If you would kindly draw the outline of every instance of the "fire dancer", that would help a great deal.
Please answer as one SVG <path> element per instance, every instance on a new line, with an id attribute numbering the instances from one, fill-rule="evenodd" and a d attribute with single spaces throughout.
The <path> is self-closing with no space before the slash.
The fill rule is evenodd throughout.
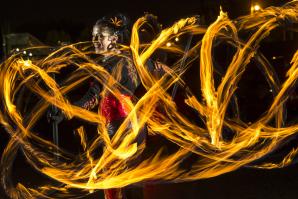
<path id="1" fill-rule="evenodd" d="M 121 94 L 120 100 L 116 96 L 109 92 L 104 94 L 102 98 L 100 93 L 105 90 L 105 86 L 96 81 L 92 81 L 88 90 L 81 99 L 74 103 L 74 105 L 81 107 L 90 111 L 98 105 L 100 106 L 101 113 L 106 120 L 106 128 L 111 139 L 129 113 L 129 111 L 125 101 L 129 100 L 133 102 L 133 97 L 136 89 L 140 86 L 141 82 L 130 53 L 122 51 L 119 44 L 127 44 L 130 37 L 129 26 L 129 20 L 125 15 L 119 14 L 108 17 L 106 16 L 98 20 L 93 27 L 92 36 L 92 41 L 95 49 L 95 53 L 99 55 L 98 64 L 102 66 L 119 82 L 121 86 L 120 90 Z M 104 190 L 105 199 L 122 199 L 126 198 L 124 191 L 120 189 L 108 189 Z M 154 74 L 159 74 L 164 73 L 164 69 L 165 65 L 158 62 L 153 62 L 150 58 L 146 64 L 147 69 Z M 145 127 L 142 131 L 137 139 L 137 142 L 141 142 L 145 141 Z M 57 118 L 57 114 L 51 114 L 52 117 L 61 120 L 64 114 L 59 113 Z"/>

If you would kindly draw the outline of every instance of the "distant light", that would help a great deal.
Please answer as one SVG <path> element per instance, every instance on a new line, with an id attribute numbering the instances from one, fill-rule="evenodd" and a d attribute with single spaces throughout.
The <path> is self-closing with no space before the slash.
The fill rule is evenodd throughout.
<path id="1" fill-rule="evenodd" d="M 251 7 L 251 13 L 253 13 L 261 10 L 261 6 L 257 4 L 253 5 Z"/>
<path id="2" fill-rule="evenodd" d="M 261 8 L 259 5 L 255 5 L 254 8 L 255 11 L 259 11 Z"/>
<path id="3" fill-rule="evenodd" d="M 24 51 L 23 50 L 23 54 L 26 54 L 28 52 Z"/>
<path id="4" fill-rule="evenodd" d="M 33 55 L 30 51 L 29 56 L 33 56 Z"/>
<path id="5" fill-rule="evenodd" d="M 175 41 L 178 42 L 179 40 L 178 36 L 177 38 L 176 36 Z"/>
<path id="6" fill-rule="evenodd" d="M 273 92 L 272 88 L 271 90 L 270 88 L 269 92 Z"/>
<path id="7" fill-rule="evenodd" d="M 16 48 L 16 51 L 19 52 L 19 48 Z"/>
<path id="8" fill-rule="evenodd" d="M 277 58 L 274 56 L 271 58 L 274 60 Z"/>
<path id="9" fill-rule="evenodd" d="M 169 47 L 172 45 L 170 42 L 167 42 L 166 46 Z"/>

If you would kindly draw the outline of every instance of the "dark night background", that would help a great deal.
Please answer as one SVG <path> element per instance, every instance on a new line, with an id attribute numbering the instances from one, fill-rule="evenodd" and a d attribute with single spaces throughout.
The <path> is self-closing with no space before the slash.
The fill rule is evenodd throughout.
<path id="1" fill-rule="evenodd" d="M 219 13 L 220 6 L 222 6 L 224 11 L 227 11 L 232 19 L 240 15 L 249 14 L 252 1 L 230 0 L 200 0 L 172 1 L 168 0 L 162 1 L 152 1 L 148 0 L 144 1 L 121 1 L 117 0 L 111 1 L 59 1 L 55 0 L 51 1 L 36 1 L 29 0 L 25 1 L 3 1 L 1 7 L 1 27 L 4 34 L 16 32 L 16 33 L 27 32 L 33 35 L 43 42 L 49 44 L 55 44 L 55 39 L 63 39 L 70 42 L 82 41 L 89 40 L 92 24 L 99 18 L 107 14 L 114 12 L 123 12 L 132 18 L 132 21 L 143 15 L 144 12 L 149 12 L 157 16 L 162 24 L 166 26 L 183 17 L 187 17 L 192 15 L 199 14 L 204 18 L 205 24 L 209 24 L 216 19 Z M 273 0 L 269 1 L 262 1 L 261 6 L 266 7 L 270 5 L 280 5 L 288 1 Z"/>
<path id="2" fill-rule="evenodd" d="M 229 17 L 233 19 L 239 16 L 249 14 L 252 3 L 258 3 L 264 8 L 268 6 L 280 6 L 288 1 L 270 0 L 263 1 L 227 0 L 203 0 L 159 1 L 155 0 L 123 1 L 102 0 L 94 1 L 29 1 L 1 1 L 0 19 L 2 36 L 0 40 L 3 45 L 6 34 L 15 33 L 29 33 L 43 43 L 54 46 L 59 45 L 59 41 L 71 43 L 90 40 L 92 26 L 97 19 L 107 14 L 121 12 L 128 15 L 133 21 L 147 12 L 157 15 L 160 23 L 167 27 L 180 18 L 200 14 L 204 24 L 209 25 L 217 18 L 221 5 L 228 13 Z M 150 194 L 145 198 L 160 199 L 192 199 L 196 198 L 209 199 L 234 199 L 238 198 L 249 199 L 293 199 L 298 198 L 298 166 L 294 164 L 286 168 L 271 170 L 260 170 L 244 168 L 214 178 L 191 182 L 171 184 L 165 184 L 153 187 Z M 265 41 L 259 50 L 266 56 L 276 69 L 279 76 L 282 80 L 291 57 L 297 49 L 298 35 L 296 28 L 296 32 L 281 30 L 273 32 L 271 39 Z M 256 77 L 252 75 L 246 77 L 246 82 L 238 86 L 243 88 L 242 99 L 243 103 L 246 103 L 244 111 L 248 112 L 247 121 L 252 121 L 257 113 L 258 114 L 267 108 L 259 101 L 266 99 L 270 93 L 264 91 L 267 87 L 262 86 L 251 88 L 249 82 L 254 82 Z M 24 176 L 28 173 L 33 183 L 41 178 L 30 169 L 20 154 L 15 164 L 15 176 Z M 289 118 L 297 122 L 297 88 L 289 102 Z M 1 154 L 9 137 L 2 128 L 0 136 L 1 143 L 0 150 Z M 293 139 L 287 146 L 280 150 L 281 155 L 296 142 L 297 144 L 297 139 Z M 1 60 L 5 57 L 5 46 L 0 49 Z M 6 199 L 4 193 L 0 191 L 0 199 Z M 87 198 L 98 198 L 103 197 L 99 194 Z M 221 52 L 217 52 L 220 61 Z M 257 94 L 256 98 L 251 96 Z"/>

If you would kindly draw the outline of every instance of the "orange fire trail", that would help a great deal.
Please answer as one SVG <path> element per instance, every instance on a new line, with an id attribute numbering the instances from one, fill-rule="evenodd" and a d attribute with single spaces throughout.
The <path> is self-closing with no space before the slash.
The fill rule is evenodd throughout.
<path id="1" fill-rule="evenodd" d="M 146 93 L 134 104 L 128 100 L 124 101 L 131 112 L 111 140 L 105 126 L 105 118 L 98 112 L 89 111 L 71 104 L 65 96 L 84 82 L 91 76 L 104 85 L 103 96 L 110 92 L 121 100 L 120 85 L 116 75 L 109 74 L 104 68 L 89 57 L 90 52 L 79 46 L 86 45 L 81 43 L 62 47 L 44 58 L 36 60 L 25 60 L 14 54 L 0 65 L 0 93 L 2 101 L 0 115 L 0 121 L 9 135 L 10 139 L 2 155 L 1 163 L 2 181 L 7 194 L 12 198 L 35 198 L 40 197 L 51 198 L 50 191 L 58 190 L 54 198 L 73 196 L 71 189 L 76 188 L 82 190 L 76 194 L 87 194 L 94 190 L 123 187 L 128 185 L 153 181 L 166 181 L 179 182 L 214 177 L 237 169 L 265 156 L 298 131 L 298 124 L 287 125 L 283 114 L 289 91 L 293 88 L 298 77 L 298 50 L 293 56 L 284 82 L 280 84 L 276 79 L 271 67 L 264 61 L 260 64 L 270 84 L 276 93 L 267 111 L 258 119 L 247 125 L 238 114 L 234 118 L 227 117 L 227 111 L 238 85 L 251 60 L 259 58 L 258 49 L 261 41 L 270 35 L 271 31 L 283 25 L 298 22 L 298 1 L 293 1 L 281 7 L 270 7 L 250 15 L 241 17 L 233 21 L 228 18 L 227 13 L 221 12 L 216 21 L 206 28 L 197 24 L 195 16 L 180 20 L 172 26 L 163 30 L 151 43 L 146 44 L 140 43 L 139 31 L 146 22 L 146 16 L 137 20 L 133 26 L 130 46 L 123 46 L 122 50 L 130 52 Z M 54 105 L 63 111 L 68 118 L 76 117 L 97 124 L 96 139 L 88 142 L 84 127 L 77 130 L 84 151 L 75 157 L 42 137 L 43 132 L 34 132 L 32 129 L 43 115 L 50 105 Z M 15 187 L 10 180 L 13 159 L 19 149 L 23 152 L 27 160 L 35 169 L 61 184 L 57 186 L 46 185 L 30 189 L 19 182 Z M 148 129 L 148 136 L 159 134 L 177 145 L 177 150 L 172 153 L 166 153 L 163 148 L 145 158 L 143 154 L 147 146 L 143 143 L 138 145 L 135 141 L 145 124 Z M 218 85 L 215 84 L 215 67 L 212 60 L 212 51 L 217 40 L 224 41 L 235 48 L 235 53 Z M 160 48 L 181 57 L 174 65 L 173 63 L 162 77 L 156 78 L 144 67 L 146 62 Z M 176 83 L 186 88 L 185 103 L 197 111 L 199 117 L 204 123 L 200 126 L 178 111 L 176 105 L 168 91 Z M 180 77 L 190 65 L 199 68 L 201 95 L 196 97 Z M 183 64 L 183 49 L 176 46 L 165 47 L 167 42 L 176 37 L 191 34 L 200 38 L 187 54 L 187 61 Z M 298 148 L 294 148 L 280 163 L 262 163 L 253 167 L 272 169 L 289 165 L 297 154 Z M 70 66 L 75 66 L 76 70 L 69 75 L 62 85 L 57 85 L 51 74 L 57 74 Z M 29 111 L 24 108 L 27 99 L 22 98 L 24 90 L 32 92 L 39 99 Z M 180 164 L 191 155 L 198 156 L 189 169 L 184 169 Z M 222 137 L 223 129 L 228 129 L 235 135 L 228 141 Z M 240 39 L 240 32 L 249 32 L 250 36 L 245 42 Z M 103 147 L 101 156 L 95 155 L 96 151 Z M 194 64 L 195 59 L 199 59 L 199 65 Z M 163 111 L 156 111 L 159 106 Z"/>

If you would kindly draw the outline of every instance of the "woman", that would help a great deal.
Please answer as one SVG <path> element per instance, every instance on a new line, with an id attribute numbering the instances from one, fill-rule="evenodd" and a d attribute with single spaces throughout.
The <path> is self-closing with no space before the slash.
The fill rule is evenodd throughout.
<path id="1" fill-rule="evenodd" d="M 129 111 L 126 104 L 127 100 L 133 100 L 134 95 L 136 90 L 141 84 L 140 78 L 135 67 L 131 55 L 127 52 L 120 51 L 119 44 L 125 44 L 129 38 L 129 34 L 128 21 L 127 17 L 121 14 L 108 17 L 103 17 L 95 23 L 92 33 L 92 41 L 95 49 L 95 53 L 100 56 L 98 63 L 106 69 L 110 73 L 112 77 L 118 81 L 122 88 L 118 88 L 121 94 L 118 98 L 109 92 L 105 92 L 105 85 L 100 85 L 97 81 L 92 81 L 88 92 L 78 101 L 74 104 L 89 110 L 93 109 L 95 106 L 99 105 L 102 114 L 106 120 L 106 125 L 110 138 L 114 135 L 119 127 L 128 115 Z M 108 189 L 104 191 L 106 199 L 115 199 L 126 198 L 123 189 Z M 150 58 L 146 65 L 149 71 L 155 74 L 158 73 L 164 73 L 163 65 L 158 62 L 153 62 Z M 145 141 L 145 129 L 143 129 L 137 140 L 138 143 Z M 100 92 L 104 92 L 104 94 L 100 96 Z M 102 99 L 99 98 L 103 95 Z"/>

